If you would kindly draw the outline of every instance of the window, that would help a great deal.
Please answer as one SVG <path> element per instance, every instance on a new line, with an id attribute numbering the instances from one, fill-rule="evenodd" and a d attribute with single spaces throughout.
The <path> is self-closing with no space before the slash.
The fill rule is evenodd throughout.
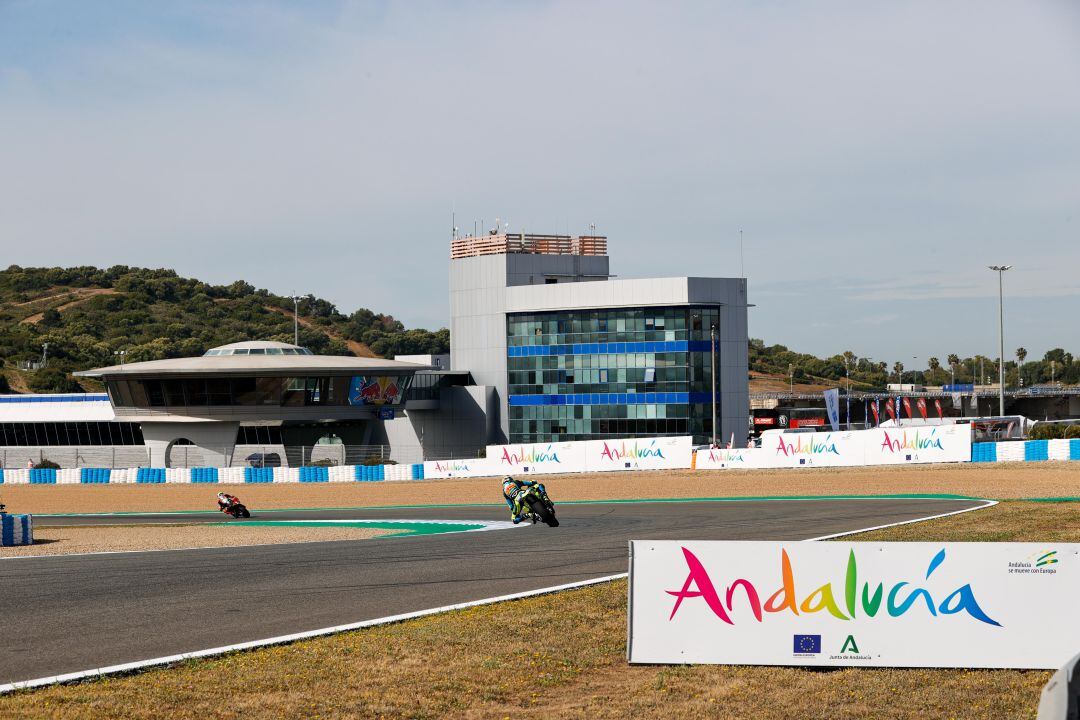
<path id="1" fill-rule="evenodd" d="M 547 284 L 557 284 L 558 282 L 557 278 L 545 278 L 544 283 Z"/>

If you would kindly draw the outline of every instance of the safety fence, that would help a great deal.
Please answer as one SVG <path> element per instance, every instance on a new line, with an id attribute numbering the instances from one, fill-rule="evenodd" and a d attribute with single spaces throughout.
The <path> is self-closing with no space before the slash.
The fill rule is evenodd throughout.
<path id="1" fill-rule="evenodd" d="M 680 469 L 707 470 L 861 466 L 961 462 L 1080 460 L 1080 439 L 1039 441 L 972 443 L 967 426 L 941 426 L 928 428 L 809 433 L 778 433 L 767 436 L 762 447 L 739 449 L 694 449 L 690 437 L 670 437 L 489 446 L 483 458 L 427 461 L 421 463 L 284 467 L 254 467 L 14 469 L 0 470 L 0 484 L 153 484 L 330 483 L 395 481 L 513 475 Z"/>
<path id="2" fill-rule="evenodd" d="M 172 468 L 199 468 L 220 462 L 222 466 L 245 467 L 303 467 L 311 465 L 335 466 L 404 463 L 415 464 L 430 460 L 485 457 L 485 447 L 449 447 L 410 445 L 348 445 L 340 444 L 288 445 L 268 444 L 237 444 L 233 446 L 203 446 L 175 444 L 168 448 L 165 465 Z M 149 448 L 144 445 L 124 446 L 56 446 L 0 447 L 0 467 L 15 469 L 37 465 L 46 460 L 65 468 L 134 468 L 150 465 Z"/>

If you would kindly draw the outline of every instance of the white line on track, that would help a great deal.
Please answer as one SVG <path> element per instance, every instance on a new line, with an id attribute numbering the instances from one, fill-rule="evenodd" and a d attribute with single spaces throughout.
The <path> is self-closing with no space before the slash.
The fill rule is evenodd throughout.
<path id="1" fill-rule="evenodd" d="M 627 578 L 627 572 L 560 585 L 412 612 L 241 643 L 59 675 L 16 682 L 0 685 L 0 694 L 21 690 L 133 671 L 200 658 L 288 643 L 377 626 L 396 623 L 457 610 L 543 595 L 610 582 Z M 999 503 L 993 500 L 984 500 L 982 505 L 919 518 L 841 532 L 802 540 L 806 542 L 826 540 L 881 529 L 937 519 L 987 508 Z M 938 500 L 943 498 L 923 498 Z"/>

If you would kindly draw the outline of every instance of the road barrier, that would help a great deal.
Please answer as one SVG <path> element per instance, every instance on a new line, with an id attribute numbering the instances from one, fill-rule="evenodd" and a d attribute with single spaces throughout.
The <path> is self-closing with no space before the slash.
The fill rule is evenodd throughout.
<path id="1" fill-rule="evenodd" d="M 0 470 L 0 484 L 239 484 L 371 482 L 541 474 L 685 469 L 712 470 L 858 466 L 955 462 L 1036 462 L 1052 460 L 1080 460 L 1080 439 L 971 443 L 968 426 L 936 426 L 932 427 L 876 429 L 859 431 L 769 434 L 761 447 L 693 450 L 691 437 L 664 437 L 488 446 L 486 458 L 428 461 L 424 463 L 287 467 L 101 468 Z"/>

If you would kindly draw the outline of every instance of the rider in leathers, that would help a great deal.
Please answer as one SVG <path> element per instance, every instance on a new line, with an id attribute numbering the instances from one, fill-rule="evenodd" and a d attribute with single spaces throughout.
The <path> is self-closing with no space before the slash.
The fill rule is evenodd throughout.
<path id="1" fill-rule="evenodd" d="M 519 480 L 509 476 L 505 476 L 502 487 L 504 499 L 511 511 L 511 518 L 514 524 L 520 523 L 523 518 L 524 513 L 524 509 L 521 505 L 519 498 L 521 489 L 525 487 L 530 487 L 538 484 L 531 481 L 525 480 Z"/>

